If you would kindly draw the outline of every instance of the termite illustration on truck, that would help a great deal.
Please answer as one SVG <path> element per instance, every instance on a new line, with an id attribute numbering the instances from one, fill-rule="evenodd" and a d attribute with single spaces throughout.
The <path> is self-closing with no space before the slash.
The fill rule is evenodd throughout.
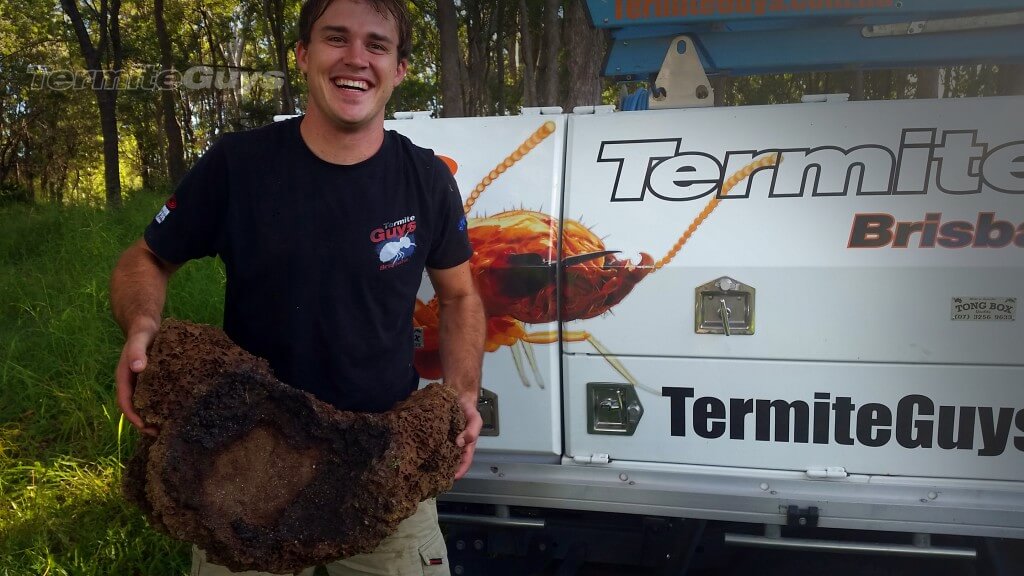
<path id="1" fill-rule="evenodd" d="M 470 214 L 476 201 L 500 176 L 556 130 L 554 121 L 546 121 L 481 180 L 467 197 L 463 208 L 468 220 L 468 234 L 474 253 L 470 261 L 473 277 L 481 295 L 487 316 L 485 351 L 493 352 L 504 346 L 510 347 L 518 373 L 525 386 L 531 386 L 531 375 L 538 386 L 544 387 L 543 377 L 538 373 L 530 344 L 555 344 L 561 336 L 562 341 L 586 341 L 603 354 L 610 365 L 633 385 L 641 385 L 613 355 L 609 355 L 598 339 L 584 330 L 528 332 L 526 325 L 584 320 L 605 314 L 626 297 L 641 280 L 672 261 L 686 242 L 736 185 L 757 170 L 777 165 L 782 157 L 781 153 L 770 154 L 743 167 L 724 182 L 720 191 L 685 230 L 666 255 L 656 262 L 649 254 L 640 251 L 638 263 L 616 257 L 617 251 L 608 249 L 592 229 L 576 220 L 564 219 L 561 223 L 546 213 L 526 209 L 506 210 L 490 216 L 474 217 Z M 434 297 L 427 302 L 417 301 L 413 322 L 417 331 L 416 366 L 422 378 L 434 379 L 442 377 L 438 348 L 438 302 Z M 444 156 L 445 163 L 455 176 L 458 169 L 458 161 Z M 560 280 L 563 293 L 560 310 L 555 292 Z M 525 364 L 529 364 L 533 374 L 527 375 Z"/>

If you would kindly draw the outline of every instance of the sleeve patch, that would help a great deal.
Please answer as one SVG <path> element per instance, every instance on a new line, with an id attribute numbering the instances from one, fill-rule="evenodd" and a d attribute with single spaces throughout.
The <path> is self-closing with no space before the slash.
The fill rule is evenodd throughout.
<path id="1" fill-rule="evenodd" d="M 157 213 L 154 219 L 157 224 L 159 224 L 163 222 L 165 218 L 169 215 L 170 211 L 166 205 L 161 207 L 160 211 Z"/>

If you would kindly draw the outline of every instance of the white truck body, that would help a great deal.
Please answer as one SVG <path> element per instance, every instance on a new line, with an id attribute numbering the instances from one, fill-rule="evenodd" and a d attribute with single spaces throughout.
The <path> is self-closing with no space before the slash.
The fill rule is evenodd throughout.
<path id="1" fill-rule="evenodd" d="M 785 525 L 789 506 L 818 507 L 820 527 L 1024 538 L 1024 321 L 1015 310 L 1024 292 L 1024 97 L 954 100 L 827 103 L 658 111 L 389 121 L 386 126 L 452 160 L 463 197 L 480 192 L 469 212 L 470 231 L 485 217 L 508 211 L 548 213 L 559 226 L 553 235 L 572 234 L 570 221 L 583 222 L 619 260 L 639 264 L 647 252 L 647 271 L 621 300 L 598 295 L 585 303 L 565 302 L 587 291 L 571 290 L 563 273 L 557 274 L 562 317 L 530 322 L 490 306 L 489 323 L 522 328 L 485 356 L 483 387 L 497 396 L 497 435 L 481 437 L 472 470 L 445 498 L 455 501 Z M 522 254 L 528 247 L 513 227 L 494 228 L 484 251 Z M 719 198 L 723 182 L 754 159 L 778 157 Z M 555 130 L 515 160 L 503 162 L 548 121 Z M 526 262 L 540 269 L 573 255 L 550 250 Z M 656 267 L 696 219 L 711 210 L 671 259 Z M 697 330 L 700 314 L 711 331 L 722 331 L 721 304 L 729 308 L 730 335 Z M 421 301 L 431 298 L 429 283 L 423 284 Z"/>

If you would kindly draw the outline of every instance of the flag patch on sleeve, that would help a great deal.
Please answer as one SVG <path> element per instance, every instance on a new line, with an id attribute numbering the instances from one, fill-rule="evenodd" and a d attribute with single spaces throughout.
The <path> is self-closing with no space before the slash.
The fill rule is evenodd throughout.
<path id="1" fill-rule="evenodd" d="M 170 212 L 170 211 L 166 205 L 161 207 L 161 209 L 155 217 L 155 221 L 159 224 L 163 222 L 166 217 Z"/>

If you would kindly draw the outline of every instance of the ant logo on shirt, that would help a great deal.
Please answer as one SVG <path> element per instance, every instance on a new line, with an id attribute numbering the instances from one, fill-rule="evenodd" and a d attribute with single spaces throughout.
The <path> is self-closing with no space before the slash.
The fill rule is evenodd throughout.
<path id="1" fill-rule="evenodd" d="M 412 256 L 416 249 L 415 235 L 413 233 L 416 229 L 416 218 L 413 214 L 404 218 L 391 222 L 386 222 L 370 232 L 370 240 L 374 243 L 380 263 L 379 270 L 386 270 L 399 266 L 405 262 Z"/>

